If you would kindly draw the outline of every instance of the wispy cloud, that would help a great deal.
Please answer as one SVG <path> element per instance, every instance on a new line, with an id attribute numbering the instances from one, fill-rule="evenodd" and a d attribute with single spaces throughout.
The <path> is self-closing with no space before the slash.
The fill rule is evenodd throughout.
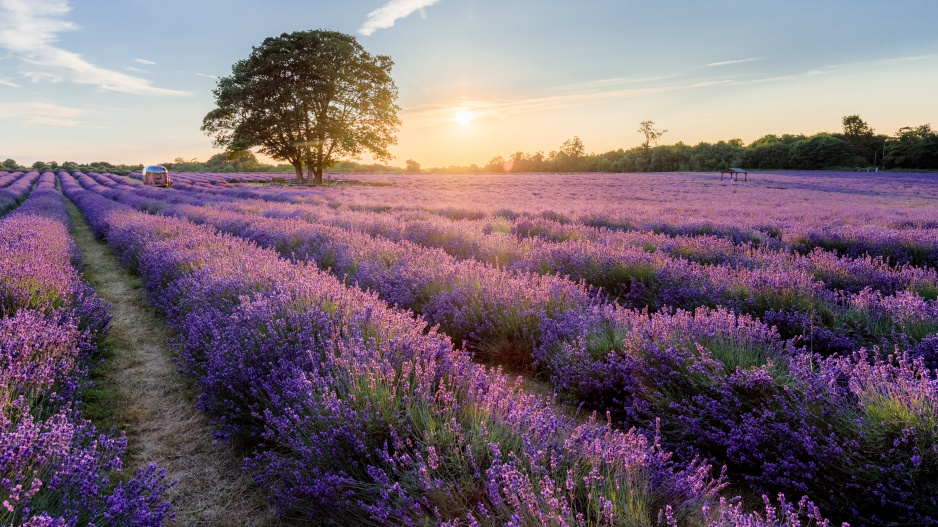
<path id="1" fill-rule="evenodd" d="M 144 59 L 137 58 L 132 60 L 134 62 L 146 65 L 153 65 L 157 64 L 155 62 Z"/>
<path id="2" fill-rule="evenodd" d="M 149 71 L 144 69 L 131 66 L 125 66 L 123 69 L 134 72 L 139 73 L 150 74 L 153 73 Z"/>
<path id="3" fill-rule="evenodd" d="M 12 56 L 20 60 L 19 73 L 35 82 L 46 80 L 53 82 L 68 81 L 81 84 L 97 85 L 101 90 L 160 96 L 188 95 L 187 92 L 154 87 L 149 80 L 92 65 L 78 54 L 58 47 L 58 33 L 77 29 L 76 25 L 63 17 L 71 10 L 66 0 L 0 0 L 0 47 L 8 50 Z"/>
<path id="4" fill-rule="evenodd" d="M 416 11 L 420 11 L 422 16 L 426 16 L 422 9 L 438 2 L 438 0 L 391 0 L 387 4 L 380 8 L 369 13 L 367 19 L 358 31 L 363 35 L 367 36 L 372 34 L 378 29 L 382 29 L 392 27 L 397 20 L 405 17 Z"/>
<path id="5" fill-rule="evenodd" d="M 807 77 L 822 75 L 830 73 L 830 70 L 812 70 L 804 73 L 785 75 L 770 77 L 744 80 L 729 82 L 728 85 L 735 86 L 749 84 L 755 84 L 782 81 Z"/>
<path id="6" fill-rule="evenodd" d="M 35 116 L 27 119 L 26 124 L 36 124 L 52 126 L 72 127 L 80 125 L 81 121 L 60 118 L 58 117 L 53 117 Z"/>
<path id="7" fill-rule="evenodd" d="M 653 88 L 622 89 L 584 92 L 565 95 L 494 101 L 488 100 L 463 100 L 451 105 L 441 105 L 418 108 L 402 113 L 401 118 L 408 127 L 423 127 L 437 125 L 453 121 L 456 114 L 462 112 L 469 112 L 474 119 L 495 118 L 503 119 L 513 115 L 567 108 L 617 99 L 632 98 L 679 89 L 675 87 L 659 87 Z"/>
<path id="8" fill-rule="evenodd" d="M 708 63 L 707 66 L 721 66 L 735 64 L 743 63 L 761 60 L 764 58 L 762 57 L 753 57 L 751 58 L 740 59 L 718 62 Z"/>
<path id="9" fill-rule="evenodd" d="M 860 68 L 867 68 L 873 66 L 883 66 L 897 63 L 916 62 L 924 60 L 933 60 L 938 59 L 938 54 L 924 55 L 884 58 L 864 61 L 827 65 L 822 71 L 827 72 L 832 72 L 840 70 L 848 70 Z"/>
<path id="10" fill-rule="evenodd" d="M 652 95 L 683 90 L 731 84 L 729 80 L 713 80 L 715 81 L 677 83 L 637 88 L 625 88 L 596 90 L 597 83 L 583 83 L 584 89 L 563 95 L 512 99 L 495 101 L 489 100 L 461 100 L 451 105 L 439 105 L 415 108 L 402 112 L 401 118 L 408 127 L 421 128 L 453 122 L 458 113 L 467 112 L 475 119 L 493 118 L 504 119 L 513 115 L 554 110 Z"/>
<path id="11" fill-rule="evenodd" d="M 219 79 L 220 77 L 213 75 L 206 74 L 200 73 L 195 73 L 196 76 L 198 76 L 210 78 L 215 79 Z"/>
<path id="12" fill-rule="evenodd" d="M 85 114 L 86 110 L 78 108 L 65 107 L 51 103 L 39 102 L 26 102 L 24 103 L 0 103 L 0 119 L 13 119 L 22 123 L 58 126 L 76 126 L 83 123 L 75 119 Z"/>
<path id="13" fill-rule="evenodd" d="M 935 57 L 935 55 L 921 55 L 919 56 L 915 56 L 901 57 L 890 59 L 886 59 L 885 62 L 897 62 L 916 61 L 929 59 Z"/>
<path id="14" fill-rule="evenodd" d="M 579 83 L 564 85 L 555 88 L 559 90 L 582 90 L 607 88 L 611 86 L 620 86 L 624 85 L 645 83 L 678 77 L 678 74 L 671 74 L 652 77 L 638 78 L 631 78 L 621 77 L 605 79 L 601 79 Z"/>
<path id="15" fill-rule="evenodd" d="M 23 87 L 20 85 L 5 79 L 0 79 L 0 85 L 4 85 L 16 88 L 18 88 Z"/>

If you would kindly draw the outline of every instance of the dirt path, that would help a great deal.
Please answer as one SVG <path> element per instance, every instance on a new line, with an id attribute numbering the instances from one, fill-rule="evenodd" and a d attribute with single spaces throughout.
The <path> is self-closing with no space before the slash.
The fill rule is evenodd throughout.
<path id="1" fill-rule="evenodd" d="M 108 419 L 128 434 L 129 449 L 125 461 L 125 472 L 132 474 L 142 465 L 152 462 L 166 470 L 168 478 L 180 480 L 168 493 L 176 517 L 168 526 L 263 526 L 288 524 L 277 519 L 274 511 L 241 468 L 241 461 L 227 445 L 213 443 L 208 419 L 193 407 L 196 390 L 191 381 L 177 373 L 165 341 L 173 334 L 160 315 L 145 302 L 141 278 L 121 266 L 118 259 L 106 244 L 95 239 L 77 209 L 69 203 L 69 212 L 75 227 L 74 238 L 82 253 L 85 277 L 94 285 L 97 294 L 112 304 L 110 332 L 105 344 L 108 350 L 107 365 L 100 370 L 100 406 L 107 411 Z"/>

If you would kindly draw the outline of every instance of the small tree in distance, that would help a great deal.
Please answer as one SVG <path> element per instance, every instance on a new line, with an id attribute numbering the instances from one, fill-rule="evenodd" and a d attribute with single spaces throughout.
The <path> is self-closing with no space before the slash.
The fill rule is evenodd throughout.
<path id="1" fill-rule="evenodd" d="M 649 120 L 641 122 L 638 131 L 645 136 L 645 141 L 641 144 L 647 156 L 648 151 L 653 143 L 657 144 L 657 140 L 669 130 L 658 130 L 654 128 L 654 122 Z"/>
<path id="2" fill-rule="evenodd" d="M 421 164 L 413 159 L 408 159 L 406 162 L 406 171 L 412 173 L 419 173 L 421 169 Z"/>

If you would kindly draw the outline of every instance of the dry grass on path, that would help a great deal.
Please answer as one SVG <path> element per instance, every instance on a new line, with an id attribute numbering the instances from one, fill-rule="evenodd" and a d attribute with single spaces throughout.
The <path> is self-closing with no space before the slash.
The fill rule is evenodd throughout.
<path id="1" fill-rule="evenodd" d="M 103 415 L 108 427 L 113 425 L 127 432 L 129 448 L 125 461 L 125 472 L 133 474 L 140 467 L 152 462 L 165 469 L 169 480 L 180 480 L 167 494 L 176 517 L 167 525 L 176 526 L 258 526 L 285 525 L 265 499 L 263 493 L 242 470 L 241 461 L 229 446 L 212 442 L 210 425 L 205 415 L 193 408 L 196 390 L 192 382 L 176 372 L 166 341 L 172 334 L 161 315 L 145 301 L 141 278 L 123 268 L 109 247 L 95 238 L 75 207 L 69 204 L 69 211 L 75 226 L 74 238 L 81 251 L 85 268 L 85 278 L 93 284 L 98 295 L 112 303 L 110 332 L 106 342 L 107 362 L 98 372 L 94 413 Z"/>

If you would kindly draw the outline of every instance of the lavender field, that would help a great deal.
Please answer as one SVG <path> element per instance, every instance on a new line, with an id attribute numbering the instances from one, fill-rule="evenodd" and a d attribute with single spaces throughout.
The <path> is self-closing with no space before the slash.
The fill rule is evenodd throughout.
<path id="1" fill-rule="evenodd" d="M 4 405 L 0 464 L 3 525 L 158 525 L 171 521 L 167 489 L 156 464 L 117 485 L 108 478 L 125 448 L 120 435 L 102 435 L 80 417 L 83 378 L 108 325 L 107 308 L 81 279 L 64 203 L 73 202 L 97 235 L 143 280 L 148 302 L 166 316 L 179 369 L 198 386 L 197 407 L 211 418 L 214 437 L 239 452 L 246 471 L 288 524 L 393 525 L 688 525 L 692 526 L 929 525 L 938 521 L 938 176 L 931 174 L 811 172 L 752 173 L 746 182 L 722 181 L 712 174 L 335 175 L 330 187 L 267 187 L 264 174 L 174 173 L 172 189 L 144 187 L 139 174 L 0 173 L 0 324 Z"/>

